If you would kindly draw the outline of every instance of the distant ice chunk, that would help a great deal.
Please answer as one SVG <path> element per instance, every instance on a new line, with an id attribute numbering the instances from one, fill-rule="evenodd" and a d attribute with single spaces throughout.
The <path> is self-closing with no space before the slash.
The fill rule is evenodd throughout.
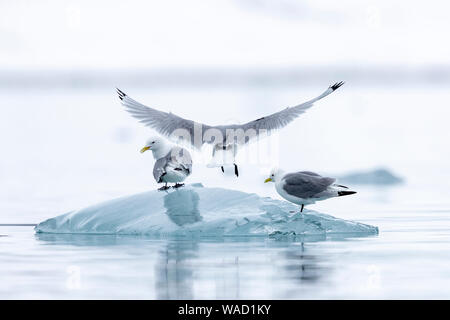
<path id="1" fill-rule="evenodd" d="M 339 179 L 339 183 L 374 185 L 388 185 L 399 184 L 403 182 L 403 179 L 395 175 L 387 169 L 383 168 L 379 168 L 372 170 L 355 172 L 340 176 Z"/>
<path id="2" fill-rule="evenodd" d="M 268 236 L 280 237 L 287 236 L 320 236 L 335 235 L 364 236 L 378 234 L 378 228 L 373 226 L 351 221 L 342 220 L 328 215 L 309 210 L 304 210 L 304 216 L 300 215 L 298 206 L 287 202 L 238 191 L 220 188 L 205 188 L 199 183 L 174 190 L 164 191 L 151 191 L 112 200 L 52 218 L 38 224 L 35 229 L 37 233 L 71 233 L 94 234 L 130 234 L 168 237 Z"/>

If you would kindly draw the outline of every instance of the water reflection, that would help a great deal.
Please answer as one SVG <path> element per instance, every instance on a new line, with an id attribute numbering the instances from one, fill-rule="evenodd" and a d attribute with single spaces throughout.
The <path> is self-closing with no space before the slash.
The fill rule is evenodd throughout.
<path id="1" fill-rule="evenodd" d="M 106 235 L 96 234 L 66 234 L 44 233 L 35 233 L 35 238 L 47 244 L 56 245 L 63 245 L 86 246 L 97 246 L 101 247 L 106 246 L 111 246 L 121 244 L 126 244 L 131 241 L 134 242 L 139 237 L 135 236 L 127 236 L 104 234 Z"/>
<path id="2" fill-rule="evenodd" d="M 258 286 L 273 286 L 274 290 L 279 289 L 279 283 L 287 283 L 283 292 L 277 292 L 278 297 L 291 298 L 295 296 L 302 296 L 307 286 L 316 285 L 326 280 L 331 273 L 328 268 L 323 267 L 324 259 L 315 253 L 315 250 L 308 250 L 303 243 L 281 241 L 246 241 L 242 239 L 238 242 L 231 240 L 226 240 L 222 242 L 215 240 L 210 242 L 200 241 L 171 241 L 166 243 L 165 248 L 159 251 L 159 256 L 155 265 L 155 290 L 158 299 L 240 299 L 249 291 L 257 290 Z M 268 283 L 264 283 L 268 276 L 273 280 Z M 249 247 L 253 248 L 252 254 L 248 251 Z M 257 272 L 264 270 L 262 274 Z M 209 293 L 205 297 L 205 292 Z"/>
<path id="3" fill-rule="evenodd" d="M 155 289 L 158 299 L 194 299 L 205 298 L 205 293 L 208 292 L 206 298 L 219 299 L 238 299 L 241 297 L 240 292 L 240 258 L 248 256 L 247 247 L 246 242 L 222 241 L 215 239 L 208 241 L 172 241 L 167 243 L 165 250 L 160 250 L 158 261 L 155 266 Z M 263 241 L 257 241 L 252 244 L 261 245 Z"/>
<path id="4" fill-rule="evenodd" d="M 284 253 L 284 258 L 286 259 L 287 263 L 284 268 L 289 278 L 293 279 L 301 283 L 304 282 L 318 282 L 324 275 L 323 268 L 319 266 L 320 261 L 319 257 L 311 253 L 305 252 L 305 248 L 304 243 L 301 243 L 301 246 L 294 246 L 287 249 Z"/>
<path id="5" fill-rule="evenodd" d="M 151 239 L 139 236 L 89 235 L 73 234 L 35 234 L 36 239 L 44 245 L 40 247 L 40 251 L 49 244 L 59 249 L 51 252 L 59 252 L 60 248 L 69 253 L 72 263 L 86 270 L 98 270 L 114 266 L 115 273 L 99 273 L 89 278 L 89 285 L 96 286 L 109 281 L 118 281 L 113 274 L 119 273 L 127 276 L 127 282 L 120 281 L 125 296 L 132 294 L 133 286 L 142 287 L 148 296 L 159 299 L 238 299 L 251 297 L 260 298 L 259 293 L 272 293 L 273 297 L 284 298 L 305 297 L 311 288 L 325 287 L 325 283 L 332 273 L 325 257 L 311 244 L 295 241 L 255 238 L 221 239 L 217 238 L 205 239 Z M 78 250 L 71 250 L 70 246 L 77 246 Z"/>
<path id="6" fill-rule="evenodd" d="M 198 193 L 194 190 L 190 189 L 178 189 L 174 191 L 167 194 L 164 198 L 164 206 L 166 209 L 166 213 L 171 220 L 176 224 L 180 226 L 197 222 L 202 220 L 198 207 L 199 201 L 199 197 Z"/>
<path id="7" fill-rule="evenodd" d="M 155 265 L 155 289 L 157 299 L 194 299 L 193 288 L 193 268 L 190 262 L 193 259 L 197 258 L 198 243 L 193 241 L 175 241 L 168 243 L 165 249 L 159 251 L 159 255 L 157 263 Z"/>

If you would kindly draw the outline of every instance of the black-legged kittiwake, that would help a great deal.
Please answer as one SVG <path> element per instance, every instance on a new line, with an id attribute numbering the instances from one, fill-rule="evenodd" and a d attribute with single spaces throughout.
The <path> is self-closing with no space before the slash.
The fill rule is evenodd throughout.
<path id="1" fill-rule="evenodd" d="M 153 170 L 153 175 L 157 183 L 165 183 L 165 185 L 158 190 L 166 190 L 170 187 L 167 186 L 168 183 L 175 183 L 174 188 L 177 188 L 183 186 L 182 182 L 192 173 L 192 159 L 190 153 L 185 149 L 171 144 L 160 137 L 152 137 L 147 142 L 145 146 L 141 149 L 141 153 L 151 150 L 156 161 Z"/>
<path id="2" fill-rule="evenodd" d="M 235 173 L 237 177 L 239 175 L 238 168 L 235 161 L 237 147 L 248 144 L 252 139 L 284 127 L 308 109 L 317 101 L 327 96 L 344 84 L 342 81 L 331 86 L 320 95 L 306 102 L 257 119 L 243 124 L 217 125 L 215 126 L 207 125 L 180 117 L 169 112 L 160 111 L 142 104 L 131 98 L 122 91 L 117 89 L 120 98 L 127 111 L 145 125 L 154 129 L 159 133 L 173 139 L 178 139 L 181 137 L 193 146 L 200 150 L 204 143 L 213 144 L 213 159 L 217 154 L 219 150 L 223 155 L 223 159 L 221 163 L 215 163 L 210 166 L 221 167 L 222 171 L 224 165 L 234 165 Z"/>
<path id="3" fill-rule="evenodd" d="M 279 169 L 273 169 L 270 174 L 270 176 L 263 182 L 274 182 L 276 190 L 284 199 L 301 206 L 300 212 L 302 212 L 305 205 L 313 204 L 317 201 L 324 200 L 329 198 L 348 195 L 356 193 L 355 191 L 349 191 L 347 186 L 335 184 L 336 179 L 328 177 L 323 177 L 316 173 L 308 171 L 303 171 L 291 173 L 285 173 Z"/>

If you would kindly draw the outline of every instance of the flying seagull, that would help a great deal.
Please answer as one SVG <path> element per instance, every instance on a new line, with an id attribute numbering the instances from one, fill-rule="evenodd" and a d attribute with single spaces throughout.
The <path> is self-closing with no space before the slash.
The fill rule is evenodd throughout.
<path id="1" fill-rule="evenodd" d="M 317 101 L 327 96 L 343 85 L 343 80 L 331 86 L 320 95 L 306 102 L 280 111 L 244 124 L 219 125 L 213 126 L 204 124 L 183 118 L 169 112 L 160 111 L 142 104 L 131 98 L 118 88 L 117 91 L 122 104 L 131 115 L 147 126 L 155 130 L 162 135 L 172 138 L 179 138 L 181 135 L 189 143 L 196 148 L 200 150 L 204 143 L 213 144 L 213 159 L 218 151 L 222 152 L 227 159 L 217 166 L 221 167 L 222 173 L 224 170 L 223 166 L 227 164 L 233 164 L 235 169 L 235 176 L 239 175 L 238 168 L 235 162 L 235 158 L 238 145 L 245 145 L 255 138 L 259 136 L 284 127 L 312 106 Z"/>
<path id="2" fill-rule="evenodd" d="M 291 202 L 302 206 L 299 212 L 303 212 L 304 206 L 315 203 L 316 201 L 325 200 L 329 198 L 349 195 L 357 193 L 354 191 L 349 191 L 347 186 L 335 184 L 336 179 L 322 176 L 316 173 L 308 171 L 303 171 L 285 174 L 281 169 L 273 169 L 270 174 L 270 176 L 263 182 L 274 182 L 276 190 L 282 197 Z"/>
<path id="3" fill-rule="evenodd" d="M 160 137 L 151 137 L 140 151 L 142 153 L 148 150 L 151 150 L 156 161 L 153 170 L 153 176 L 157 183 L 165 183 L 165 185 L 158 190 L 166 190 L 170 188 L 166 185 L 169 183 L 175 183 L 174 188 L 178 188 L 185 185 L 181 183 L 192 173 L 192 160 L 190 154 L 186 149 L 176 146 L 170 144 Z"/>

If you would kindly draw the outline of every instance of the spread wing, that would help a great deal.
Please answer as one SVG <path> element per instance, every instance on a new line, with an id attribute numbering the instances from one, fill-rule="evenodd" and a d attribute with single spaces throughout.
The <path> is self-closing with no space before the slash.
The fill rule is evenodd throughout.
<path id="1" fill-rule="evenodd" d="M 144 105 L 131 98 L 122 91 L 117 89 L 118 94 L 122 104 L 131 115 L 136 118 L 145 125 L 154 129 L 161 134 L 171 138 L 178 137 L 181 130 L 189 135 L 189 143 L 195 147 L 200 148 L 204 143 L 221 142 L 224 140 L 231 142 L 235 141 L 239 144 L 246 144 L 254 137 L 271 132 L 272 131 L 284 127 L 312 106 L 317 101 L 327 96 L 345 83 L 341 81 L 329 87 L 325 92 L 313 99 L 293 107 L 289 107 L 283 110 L 247 123 L 240 125 L 235 124 L 229 125 L 210 126 L 191 120 L 185 119 L 174 114 L 161 111 L 155 109 Z M 206 132 L 210 129 L 217 130 L 211 135 L 221 134 L 222 141 L 217 141 L 221 139 L 204 139 Z M 195 132 L 202 132 L 202 137 L 195 137 Z M 196 128 L 202 129 L 197 131 Z M 236 134 L 239 137 L 235 138 Z M 251 132 L 250 136 L 247 135 Z"/>
<path id="2" fill-rule="evenodd" d="M 327 96 L 344 84 L 345 83 L 341 81 L 331 86 L 325 91 L 320 95 L 315 98 L 303 103 L 293 107 L 289 107 L 265 117 L 260 118 L 242 125 L 244 130 L 253 129 L 257 131 L 264 130 L 268 132 L 278 129 L 282 128 L 291 122 L 308 109 L 312 107 L 315 102 Z"/>
<path id="3" fill-rule="evenodd" d="M 204 131 L 212 127 L 210 126 L 195 122 L 191 120 L 185 119 L 174 114 L 161 111 L 155 109 L 144 105 L 131 98 L 119 89 L 116 89 L 122 104 L 131 115 L 145 125 L 155 130 L 159 133 L 167 137 L 172 138 L 178 132 L 182 132 L 176 130 L 186 130 L 191 138 L 190 143 L 195 146 L 201 148 L 201 146 L 204 142 L 202 138 L 200 144 L 194 144 L 194 131 L 196 125 Z"/>

